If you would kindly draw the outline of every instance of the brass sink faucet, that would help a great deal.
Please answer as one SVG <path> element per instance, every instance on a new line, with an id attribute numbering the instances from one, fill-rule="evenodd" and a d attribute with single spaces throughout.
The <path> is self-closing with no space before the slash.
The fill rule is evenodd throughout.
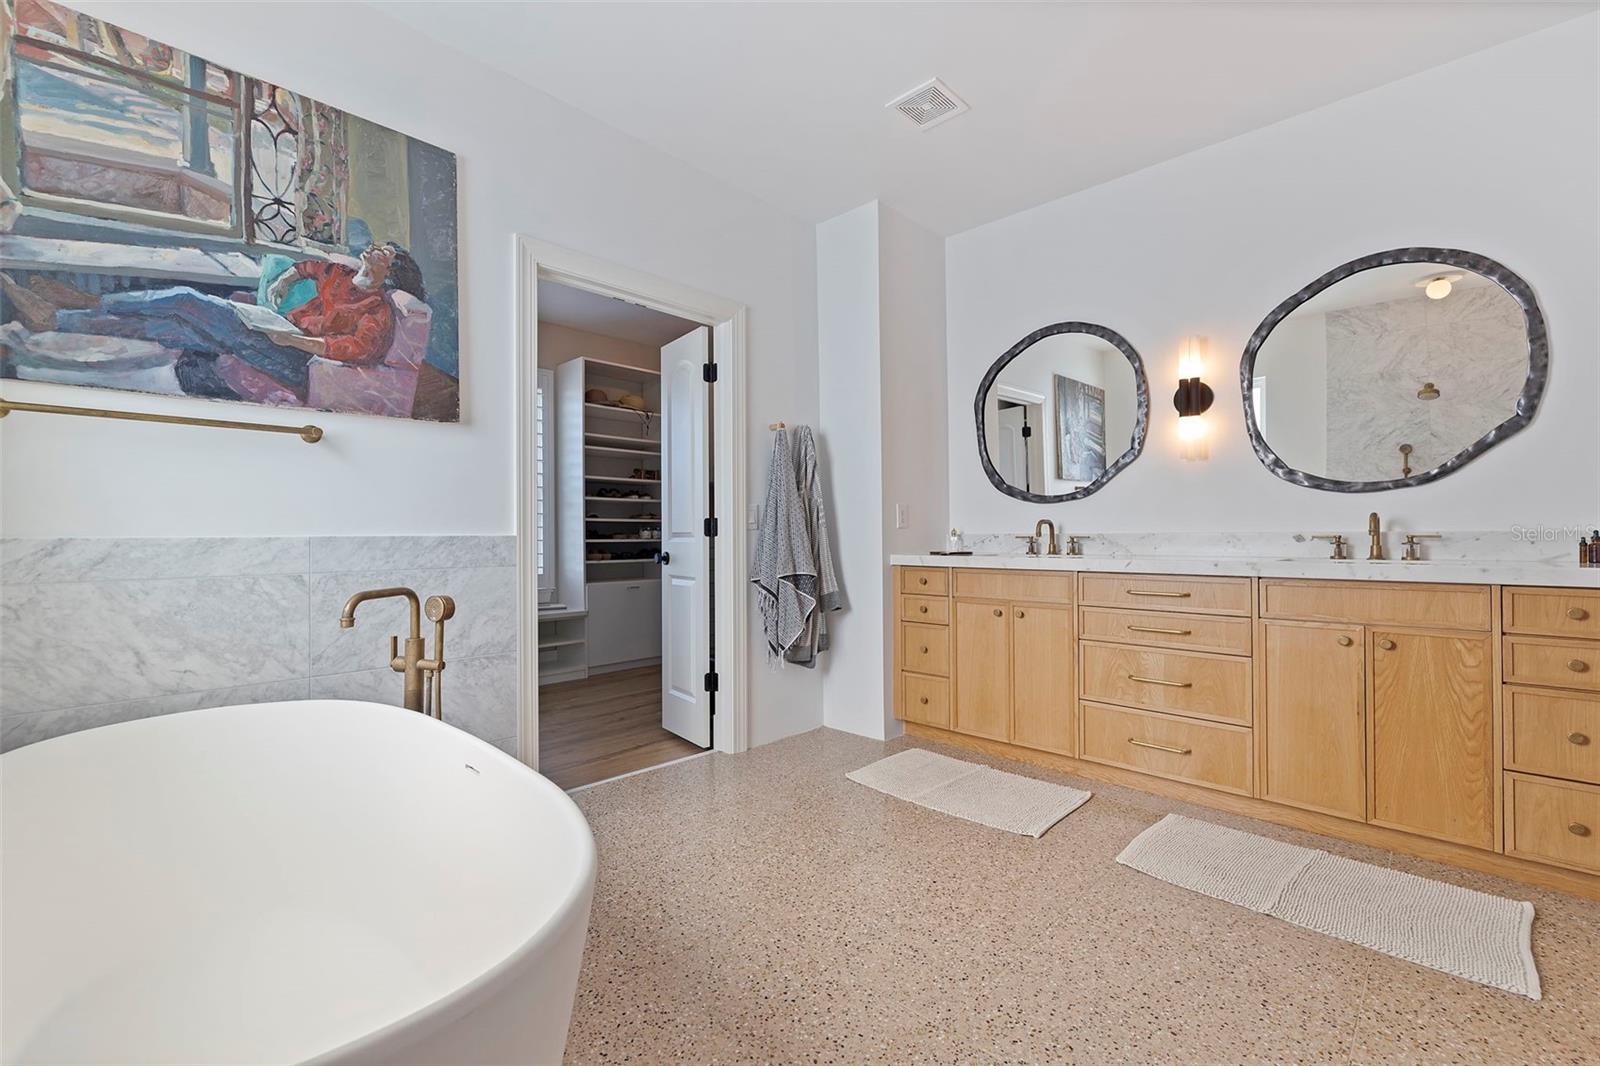
<path id="1" fill-rule="evenodd" d="M 403 674 L 403 706 L 407 709 L 442 719 L 442 695 L 441 674 L 446 665 L 443 656 L 444 622 L 453 616 L 456 606 L 450 596 L 429 596 L 424 608 L 415 592 L 405 586 L 359 591 L 349 598 L 340 617 L 340 628 L 354 628 L 356 608 L 365 601 L 392 598 L 405 598 L 409 606 L 409 633 L 401 653 L 398 636 L 391 636 L 390 665 L 393 670 Z M 435 623 L 434 658 L 425 658 L 425 642 L 421 632 L 421 617 L 425 608 L 429 620 Z"/>
<path id="2" fill-rule="evenodd" d="M 1371 512 L 1369 516 L 1368 523 L 1369 545 L 1368 560 L 1383 560 L 1385 556 L 1380 531 L 1380 520 L 1377 512 Z"/>
<path id="3" fill-rule="evenodd" d="M 1037 522 L 1033 536 L 1037 541 L 1043 534 L 1048 529 L 1047 554 L 1055 557 L 1061 553 L 1056 528 L 1052 520 L 1044 518 Z"/>

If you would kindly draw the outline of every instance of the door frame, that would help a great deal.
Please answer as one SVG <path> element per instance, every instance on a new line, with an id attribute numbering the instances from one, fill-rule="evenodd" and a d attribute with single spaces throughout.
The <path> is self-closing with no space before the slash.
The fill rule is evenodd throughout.
<path id="1" fill-rule="evenodd" d="M 718 532 L 712 555 L 715 567 L 714 624 L 718 687 L 712 738 L 714 750 L 735 753 L 747 750 L 749 741 L 749 598 L 746 588 L 748 431 L 744 384 L 747 354 L 747 309 L 743 304 L 518 233 L 514 238 L 516 302 L 516 513 L 518 632 L 518 758 L 533 769 L 538 768 L 538 583 L 533 539 L 536 499 L 530 488 L 535 459 L 532 425 L 538 371 L 538 281 L 545 280 L 640 305 L 710 327 L 717 379 L 714 385 L 713 465 Z"/>

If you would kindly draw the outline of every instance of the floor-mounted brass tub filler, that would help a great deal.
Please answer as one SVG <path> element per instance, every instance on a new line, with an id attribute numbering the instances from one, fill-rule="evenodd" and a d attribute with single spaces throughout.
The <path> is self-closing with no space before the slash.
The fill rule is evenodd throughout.
<path id="1" fill-rule="evenodd" d="M 441 676 L 446 664 L 444 658 L 444 623 L 456 612 L 452 597 L 440 595 L 430 596 L 423 605 L 416 592 L 403 586 L 357 592 L 349 598 L 340 617 L 340 628 L 354 628 L 356 607 L 369 600 L 404 597 L 409 605 L 409 631 L 402 654 L 399 636 L 391 636 L 390 663 L 392 670 L 403 674 L 403 705 L 408 710 L 420 712 L 442 720 L 442 695 Z M 425 641 L 421 634 L 422 614 L 435 623 L 434 658 L 425 658 Z"/>

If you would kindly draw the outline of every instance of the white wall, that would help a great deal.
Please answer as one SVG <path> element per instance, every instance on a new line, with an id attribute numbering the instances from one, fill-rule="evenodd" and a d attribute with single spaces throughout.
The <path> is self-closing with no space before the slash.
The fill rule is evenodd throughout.
<path id="1" fill-rule="evenodd" d="M 977 531 L 1026 530 L 1045 512 L 1084 531 L 1356 529 L 1374 506 L 1389 523 L 1444 530 L 1504 529 L 1511 525 L 1590 526 L 1600 509 L 1600 476 L 1576 476 L 1573 457 L 1600 455 L 1600 324 L 1594 310 L 1600 283 L 1600 85 L 1596 65 L 1600 15 L 1590 15 L 953 237 L 948 241 L 950 500 L 953 525 Z M 1423 243 L 1465 248 L 1499 259 L 1533 285 L 1548 320 L 1552 352 L 1551 380 L 1539 415 L 1529 428 L 1450 477 L 1420 488 L 1357 498 L 1302 489 L 1274 477 L 1254 458 L 1243 430 L 1237 359 L 1255 326 L 1277 303 L 1329 268 L 1372 251 Z M 989 486 L 978 464 L 969 397 L 988 364 L 1019 338 L 1040 325 L 1069 318 L 1099 322 L 1122 333 L 1142 353 L 1151 379 L 1152 430 L 1143 457 L 1094 496 L 1052 509 L 1008 499 Z M 1178 455 L 1172 397 L 1180 343 L 1190 333 L 1210 338 L 1206 379 L 1215 390 L 1208 462 L 1184 463 Z"/>
<path id="2" fill-rule="evenodd" d="M 537 326 L 538 363 L 541 368 L 552 369 L 575 358 L 585 357 L 653 370 L 659 369 L 661 360 L 660 348 L 627 340 L 602 335 L 558 324 L 540 321 Z"/>
<path id="3" fill-rule="evenodd" d="M 316 414 L 328 436 L 314 448 L 291 438 L 21 415 L 0 421 L 0 530 L 12 537 L 123 537 L 399 534 L 505 534 L 514 531 L 513 235 L 520 232 L 743 302 L 750 307 L 749 413 L 752 448 L 766 445 L 768 420 L 814 421 L 817 410 L 813 228 L 360 4 L 324 3 L 313 8 L 275 3 L 180 4 L 128 0 L 74 5 L 251 75 L 269 79 L 457 153 L 460 206 L 463 422 L 437 425 L 359 416 Z M 751 662 L 754 743 L 819 725 L 820 683 L 798 671 L 769 676 L 757 648 Z M 12 382 L 6 394 L 20 399 L 250 418 L 249 408 Z M 750 477 L 756 497 L 765 463 L 752 461 Z M 263 417 L 296 422 L 302 415 L 257 411 Z"/>
<path id="4" fill-rule="evenodd" d="M 947 447 L 943 421 L 928 414 L 944 409 L 943 240 L 875 201 L 817 226 L 820 425 L 836 558 L 847 609 L 830 619 L 833 649 L 821 660 L 823 724 L 878 739 L 898 735 L 901 727 L 893 715 L 893 596 L 887 559 L 891 552 L 919 551 L 942 544 L 947 510 Z M 897 527 L 897 504 L 905 509 L 906 526 Z"/>

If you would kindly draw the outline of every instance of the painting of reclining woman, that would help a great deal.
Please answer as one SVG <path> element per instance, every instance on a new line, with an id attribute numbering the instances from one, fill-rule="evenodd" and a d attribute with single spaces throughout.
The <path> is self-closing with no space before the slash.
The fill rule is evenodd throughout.
<path id="1" fill-rule="evenodd" d="M 0 0 L 4 36 L 0 75 L 0 377 L 395 417 L 455 422 L 459 417 L 456 161 L 443 149 L 48 0 Z"/>

